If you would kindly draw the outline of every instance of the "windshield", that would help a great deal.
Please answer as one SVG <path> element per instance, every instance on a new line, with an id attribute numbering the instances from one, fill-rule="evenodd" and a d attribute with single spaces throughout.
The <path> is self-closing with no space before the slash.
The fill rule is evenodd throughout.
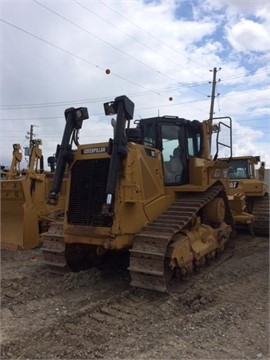
<path id="1" fill-rule="evenodd" d="M 239 179 L 250 178 L 249 165 L 247 160 L 238 160 L 236 161 L 230 161 L 229 164 L 229 169 L 228 174 L 229 178 L 234 179 Z"/>

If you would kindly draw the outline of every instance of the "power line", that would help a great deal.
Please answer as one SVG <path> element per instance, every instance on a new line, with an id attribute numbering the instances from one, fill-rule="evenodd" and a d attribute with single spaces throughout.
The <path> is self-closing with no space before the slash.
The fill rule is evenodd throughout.
<path id="1" fill-rule="evenodd" d="M 71 56 L 76 58 L 98 69 L 103 70 L 105 71 L 106 69 L 87 60 L 69 51 L 42 38 L 36 35 L 17 26 L 3 19 L 0 19 L 0 21 L 22 32 L 39 40 L 53 47 L 66 53 Z M 144 89 L 148 90 L 147 88 L 142 85 L 138 84 L 133 81 L 126 78 L 120 75 L 115 73 L 111 73 L 112 76 L 119 78 L 136 86 Z M 156 92 L 153 93 L 155 93 L 161 96 L 163 96 L 162 95 Z"/>
<path id="2" fill-rule="evenodd" d="M 70 55 L 77 57 L 79 59 L 87 62 L 90 63 L 90 62 L 84 59 L 83 59 L 76 55 L 64 49 L 45 40 L 40 38 L 37 36 L 33 34 L 28 33 L 28 32 L 13 25 L 10 26 L 12 26 L 16 27 L 16 28 L 21 30 L 28 34 L 33 36 L 40 40 L 41 40 L 61 50 L 66 52 Z M 240 77 L 239 75 L 237 76 L 226 77 L 224 81 L 227 79 L 237 78 Z M 102 70 L 102 68 L 97 65 L 91 63 L 91 65 Z M 36 1 L 35 2 L 40 5 L 44 7 L 45 6 L 41 4 Z M 154 89 L 153 91 L 152 89 L 153 93 L 157 93 Z M 234 96 L 234 94 L 230 94 L 232 95 L 227 95 L 228 96 Z M 141 87 L 143 87 L 139 85 L 137 83 L 136 85 Z M 125 78 L 123 79 L 127 81 L 127 79 Z M 62 106 L 63 104 L 59 105 L 57 106 Z M 79 4 L 76 0 L 75 2 Z M 104 4 L 105 6 L 110 7 L 108 6 Z M 4 22 L 6 21 L 0 20 Z M 77 26 L 79 25 L 74 24 Z M 151 35 L 150 32 L 149 35 Z M 166 42 L 165 45 L 167 45 Z M 265 72 L 264 71 L 260 71 L 263 72 Z M 159 95 L 161 94 L 159 93 L 158 93 Z M 226 97 L 226 95 L 225 96 L 222 97 Z M 80 5 L 82 6 L 81 3 Z M 247 75 L 242 75 L 245 76 Z M 50 106 L 52 105 L 47 105 Z M 67 21 L 69 21 L 68 19 Z M 8 24 L 10 25 L 10 23 Z M 264 70 L 266 71 L 268 70 Z M 265 100 L 267 100 L 266 98 Z M 87 99 L 86 101 L 88 101 Z"/>
<path id="3" fill-rule="evenodd" d="M 24 118 L 1 118 L 1 120 L 6 121 L 24 121 L 43 120 L 47 120 L 64 119 L 64 116 L 56 116 L 52 117 L 48 116 L 50 117 L 34 117 L 28 118 L 30 117 Z M 270 118 L 257 118 L 255 119 L 235 120 L 240 126 L 244 123 L 253 122 L 253 124 L 256 120 L 256 123 L 260 121 L 270 122 Z M 188 103 L 192 103 L 197 102 L 197 100 L 193 100 L 185 103 L 177 103 L 175 104 L 158 106 L 158 108 L 162 107 L 175 106 L 182 105 Z M 137 111 L 139 111 L 147 109 L 157 109 L 156 105 L 155 107 L 150 107 L 138 108 Z M 91 114 L 90 112 L 90 117 L 93 116 L 100 116 L 105 114 L 103 113 L 95 113 Z M 199 102 L 204 101 L 203 99 Z M 14 132 L 14 130 L 11 131 Z"/>
<path id="4" fill-rule="evenodd" d="M 61 117 L 35 117 L 29 118 L 29 117 L 27 118 L 2 118 L 2 120 L 4 120 L 9 121 L 7 120 L 14 121 L 25 121 L 29 120 L 30 121 L 35 120 L 39 120 L 52 119 L 63 118 Z M 186 104 L 207 101 L 204 99 L 200 99 L 202 100 L 192 100 L 183 102 L 179 102 L 172 104 L 172 103 L 168 105 L 159 105 L 158 108 L 166 107 L 170 107 L 175 106 Z M 151 106 L 153 107 L 149 107 L 137 108 L 136 111 L 139 111 L 149 109 L 157 109 L 157 106 Z M 89 115 L 91 116 L 99 116 L 104 115 L 103 111 L 102 113 L 95 113 Z"/>
<path id="5" fill-rule="evenodd" d="M 54 107 L 58 106 L 69 105 L 79 103 L 94 103 L 99 102 L 108 101 L 112 99 L 113 95 L 111 96 L 74 100 L 66 100 L 57 102 L 53 102 L 20 104 L 12 104 L 0 105 L 0 109 L 6 110 L 11 109 L 13 110 L 17 108 L 20 109 L 34 108 L 49 107 Z M 192 83 L 184 84 L 179 87 L 174 87 L 155 89 L 146 91 L 130 93 L 126 95 L 132 97 L 143 96 L 149 94 L 154 94 L 164 92 L 169 92 L 183 88 L 188 88 L 205 85 L 210 82 L 206 81 L 204 82 Z M 234 77 L 236 78 L 245 77 L 253 75 L 256 71 L 245 74 L 240 75 Z M 253 92 L 249 89 L 241 92 L 237 92 L 237 94 L 246 93 L 250 92 L 251 93 L 258 92 L 258 90 L 253 90 Z M 230 77 L 222 78 L 222 83 L 228 79 L 235 78 L 232 76 Z M 230 94 L 224 95 L 221 97 L 232 96 L 236 96 L 235 92 L 234 94 Z M 269 70 L 262 70 L 256 73 L 263 73 Z M 268 100 L 267 98 L 263 100 Z"/>
<path id="6" fill-rule="evenodd" d="M 150 47 L 139 40 L 125 31 L 120 28 L 114 24 L 110 22 L 106 19 L 84 5 L 82 5 L 79 1 L 75 0 L 72 0 L 76 3 L 83 8 L 89 12 L 93 14 L 97 17 L 101 19 L 108 24 L 115 28 L 119 31 L 123 33 L 141 45 L 146 48 L 149 49 L 156 54 L 157 54 L 161 57 L 169 61 L 177 66 L 179 66 L 179 63 L 174 62 L 171 58 L 165 56 L 151 47 Z M 189 70 L 188 68 L 184 67 L 186 70 L 192 73 L 193 76 L 197 76 L 197 75 Z M 160 43 L 160 38 L 159 41 Z"/>
<path id="7" fill-rule="evenodd" d="M 34 117 L 28 118 L 30 117 L 24 118 L 1 118 L 1 120 L 8 121 L 25 121 L 42 120 L 48 120 L 63 119 L 63 115 L 62 117 L 58 116 L 54 116 L 52 117 Z"/>
<path id="8" fill-rule="evenodd" d="M 227 81 L 233 79 L 249 76 L 256 74 L 260 74 L 262 73 L 269 72 L 269 69 L 265 69 L 263 70 L 255 70 L 248 73 L 244 73 L 236 75 L 233 75 L 225 77 L 222 78 L 222 82 Z"/>
<path id="9" fill-rule="evenodd" d="M 68 105 L 79 103 L 97 103 L 110 100 L 113 98 L 113 94 L 112 96 L 85 99 L 75 100 L 70 100 L 55 102 L 40 103 L 30 104 L 12 104 L 4 105 L 0 106 L 0 109 L 4 110 L 15 109 L 35 108 L 46 107 L 50 107 Z M 189 83 L 191 84 L 182 85 L 182 87 L 164 88 L 159 89 L 140 92 L 132 93 L 128 93 L 127 96 L 132 97 L 143 96 L 147 94 L 156 94 L 156 92 L 167 92 L 171 91 L 178 90 L 181 88 L 189 88 L 208 84 L 208 82 L 203 82 L 201 83 Z"/>
<path id="10" fill-rule="evenodd" d="M 103 70 L 105 70 L 105 69 L 79 56 L 57 45 L 53 44 L 53 43 L 42 38 L 28 31 L 21 28 L 3 19 L 0 19 L 0 21 L 16 29 L 45 43 L 66 53 L 71 56 L 76 58 L 96 68 Z"/>
<path id="11" fill-rule="evenodd" d="M 106 97 L 94 98 L 75 100 L 70 100 L 58 102 L 39 103 L 31 104 L 22 104 L 4 105 L 0 106 L 0 109 L 5 110 L 17 110 L 33 108 L 51 107 L 69 105 L 80 103 L 80 104 L 85 103 L 95 103 L 102 102 L 107 100 L 111 100 L 113 96 Z M 248 90 L 240 92 L 231 94 L 231 93 L 220 96 L 224 98 L 232 96 L 236 96 L 242 94 L 248 93 L 252 94 L 258 92 L 258 90 Z M 127 96 L 132 97 L 140 96 L 144 95 L 150 92 L 142 92 L 136 93 L 127 94 Z M 161 92 L 170 91 L 180 89 L 178 88 L 167 88 L 165 89 L 161 89 L 155 90 Z M 201 85 L 205 84 L 190 84 L 184 87 L 189 87 Z M 261 98 L 261 100 L 269 101 L 267 98 Z M 196 100 L 197 102 L 202 101 L 200 100 Z M 260 98 L 259 94 L 256 96 Z M 154 89 L 154 93 L 156 93 Z M 242 102 L 243 103 L 246 101 Z M 186 103 L 181 103 L 184 104 Z"/>
<path id="12" fill-rule="evenodd" d="M 104 6 L 108 8 L 126 21 L 130 23 L 145 33 L 149 36 L 166 46 L 178 54 L 176 50 L 171 46 L 166 43 L 159 38 L 155 36 L 149 32 L 145 30 L 141 27 L 132 21 L 123 16 L 123 15 L 112 8 L 107 4 L 106 5 L 103 1 L 99 0 L 99 2 L 103 4 Z M 201 65 L 201 64 L 183 55 L 188 61 L 193 62 L 197 65 Z M 198 76 L 196 75 L 192 73 L 193 75 Z M 188 69 L 187 70 L 190 72 Z"/>
<path id="13" fill-rule="evenodd" d="M 95 38 L 104 43 L 108 46 L 121 53 L 125 55 L 135 61 L 147 67 L 156 73 L 163 76 L 176 83 L 180 83 L 166 74 L 159 70 L 158 70 L 126 52 L 118 47 L 100 37 L 72 21 L 68 19 L 64 16 L 55 11 L 40 3 L 36 0 L 33 0 L 35 3 L 44 8 L 50 12 L 64 20 L 83 31 Z"/>
<path id="14" fill-rule="evenodd" d="M 109 97 L 92 98 L 88 99 L 74 100 L 64 101 L 52 103 L 44 103 L 28 104 L 8 105 L 4 105 L 0 106 L 0 109 L 5 110 L 11 110 L 32 109 L 46 107 L 51 107 L 69 105 L 76 104 L 81 103 L 79 104 L 86 103 L 97 103 L 112 99 L 114 96 L 107 96 Z M 220 96 L 222 99 L 228 97 L 235 96 L 247 93 L 250 94 L 257 93 L 259 90 L 248 90 L 235 93 L 231 93 Z M 127 96 L 132 97 L 140 96 L 144 95 L 150 92 L 142 92 L 136 93 L 127 94 Z M 180 88 L 167 88 L 165 89 L 159 89 L 156 91 L 162 92 L 176 90 Z M 200 84 L 194 85 L 190 84 L 185 87 L 190 87 L 200 85 Z M 203 101 L 203 99 L 197 99 L 193 102 L 198 102 Z M 264 101 L 268 101 L 268 98 L 262 98 L 260 99 Z M 151 93 L 155 94 L 156 92 L 154 89 Z M 179 104 L 184 104 L 187 102 L 183 102 Z M 240 102 L 245 104 L 245 101 Z M 170 106 L 175 104 L 165 105 Z M 209 82 L 205 82 L 206 85 Z M 259 95 L 256 96 L 260 98 Z"/>
<path id="15" fill-rule="evenodd" d="M 67 50 L 44 39 L 40 38 L 40 37 L 25 30 L 21 28 L 2 19 L 0 19 L 3 22 L 29 35 L 34 37 L 39 40 L 44 42 L 66 53 L 87 63 L 92 66 L 101 70 L 105 69 L 79 56 L 74 54 Z M 144 89 L 145 89 L 145 87 L 134 82 L 126 78 L 116 74 L 111 74 L 114 76 L 118 77 L 135 85 Z M 160 92 L 164 91 L 162 90 L 159 91 L 155 90 L 150 90 L 146 89 L 145 93 L 151 93 L 161 95 Z M 193 85 L 187 85 L 181 84 L 181 87 L 188 87 Z M 7 106 L 3 106 L 0 108 L 5 109 L 7 109 Z M 234 78 L 234 77 L 228 77 L 224 79 L 226 80 L 227 79 Z M 42 5 L 35 1 L 38 4 L 44 7 L 44 5 Z M 12 108 L 16 107 L 17 105 L 13 105 Z M 57 106 L 61 106 L 64 104 L 60 104 Z M 18 107 L 23 108 L 19 104 Z M 242 75 L 245 76 L 249 76 L 246 74 Z M 37 105 L 33 105 L 34 108 Z M 239 76 L 235 76 L 236 79 L 236 77 L 241 77 Z M 49 107 L 52 106 L 48 104 Z M 260 72 L 264 72 L 263 70 Z M 202 93 L 198 91 L 198 92 L 202 94 Z M 56 104 L 53 105 L 56 106 Z"/>
<path id="16" fill-rule="evenodd" d="M 56 138 L 60 140 L 61 138 L 62 132 L 61 129 L 58 133 L 48 134 L 49 133 L 39 135 L 43 139 L 43 144 L 46 139 L 50 140 Z M 253 133 L 257 131 L 260 133 L 263 133 L 263 135 L 269 135 L 270 131 L 264 131 L 264 128 L 248 128 L 248 132 L 244 133 L 247 134 L 251 132 Z M 239 134 L 243 134 L 243 129 L 234 129 L 233 132 L 233 137 L 237 137 Z M 6 136 L 4 140 L 13 141 L 11 140 L 17 138 L 21 137 L 14 134 L 14 136 Z M 104 132 L 97 135 L 93 135 L 89 136 L 89 139 L 98 138 L 102 138 L 104 133 Z M 3 145 L 3 141 L 0 147 L 1 148 L 7 148 L 7 146 Z M 229 138 L 229 135 L 223 135 L 224 140 L 225 139 Z M 108 129 L 106 129 L 106 132 L 112 130 L 109 126 L 109 123 L 108 125 Z M 26 140 L 22 139 L 21 143 L 22 142 L 25 144 L 27 144 Z M 268 143 L 265 146 L 269 147 Z"/>
<path id="17" fill-rule="evenodd" d="M 223 84 L 225 81 L 225 87 L 226 85 L 226 81 L 228 81 L 238 79 L 242 77 L 251 76 L 255 74 L 255 76 L 256 76 L 263 73 L 268 72 L 269 72 L 268 69 L 263 69 L 265 70 L 259 70 L 261 71 L 255 70 L 254 71 L 247 74 L 241 75 L 237 75 L 221 79 Z M 234 86 L 233 90 L 235 91 L 244 86 L 243 85 L 243 83 L 241 83 L 236 86 L 234 84 Z M 231 86 L 230 84 L 226 86 Z M 244 85 L 245 86 L 246 86 L 246 82 Z"/>

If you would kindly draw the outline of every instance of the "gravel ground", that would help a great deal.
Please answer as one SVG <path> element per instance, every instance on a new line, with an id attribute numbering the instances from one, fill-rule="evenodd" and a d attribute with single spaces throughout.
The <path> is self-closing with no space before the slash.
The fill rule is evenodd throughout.
<path id="1" fill-rule="evenodd" d="M 269 359 L 269 239 L 242 235 L 237 237 L 233 256 L 206 269 L 189 283 L 182 292 L 174 295 L 162 294 L 131 288 L 129 274 L 125 268 L 111 261 L 101 269 L 91 269 L 80 273 L 52 274 L 42 263 L 42 255 L 39 249 L 28 251 L 17 251 L 1 250 L 1 359 Z"/>

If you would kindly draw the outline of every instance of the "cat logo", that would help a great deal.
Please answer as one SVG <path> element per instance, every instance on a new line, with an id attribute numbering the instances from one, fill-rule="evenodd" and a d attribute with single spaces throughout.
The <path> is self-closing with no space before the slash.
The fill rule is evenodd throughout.
<path id="1" fill-rule="evenodd" d="M 238 187 L 238 183 L 240 182 L 237 181 L 230 181 L 229 184 L 230 187 L 233 188 L 237 188 Z"/>
<path id="2" fill-rule="evenodd" d="M 81 153 L 85 155 L 88 154 L 93 154 L 104 153 L 108 150 L 107 149 L 106 147 L 97 147 L 95 148 L 88 148 L 82 149 Z"/>

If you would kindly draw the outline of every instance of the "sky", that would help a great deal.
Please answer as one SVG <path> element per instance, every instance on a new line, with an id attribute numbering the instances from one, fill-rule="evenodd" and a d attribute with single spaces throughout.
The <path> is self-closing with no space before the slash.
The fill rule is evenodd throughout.
<path id="1" fill-rule="evenodd" d="M 108 141 L 113 135 L 110 117 L 104 115 L 103 103 L 114 100 L 117 96 L 126 95 L 135 103 L 134 120 L 148 117 L 170 115 L 191 120 L 195 119 L 202 121 L 209 118 L 214 67 L 217 71 L 214 111 L 214 117 L 228 117 L 232 118 L 233 156 L 258 155 L 270 168 L 270 92 L 269 88 L 270 68 L 270 4 L 268 0 L 123 0 L 71 1 L 36 0 L 28 1 L 2 0 L 0 17 L 1 35 L 0 158 L 0 164 L 9 166 L 12 158 L 12 145 L 17 142 L 23 148 L 28 146 L 30 126 L 34 128 L 34 138 L 42 139 L 42 151 L 47 169 L 47 157 L 54 154 L 57 146 L 61 141 L 65 123 L 64 112 L 66 108 L 88 107 L 89 119 L 84 121 L 79 137 L 80 144 Z M 224 131 L 221 135 L 222 142 L 228 144 L 228 132 Z M 220 151 L 222 156 L 228 155 L 228 148 Z M 25 155 L 21 167 L 28 166 Z"/>

